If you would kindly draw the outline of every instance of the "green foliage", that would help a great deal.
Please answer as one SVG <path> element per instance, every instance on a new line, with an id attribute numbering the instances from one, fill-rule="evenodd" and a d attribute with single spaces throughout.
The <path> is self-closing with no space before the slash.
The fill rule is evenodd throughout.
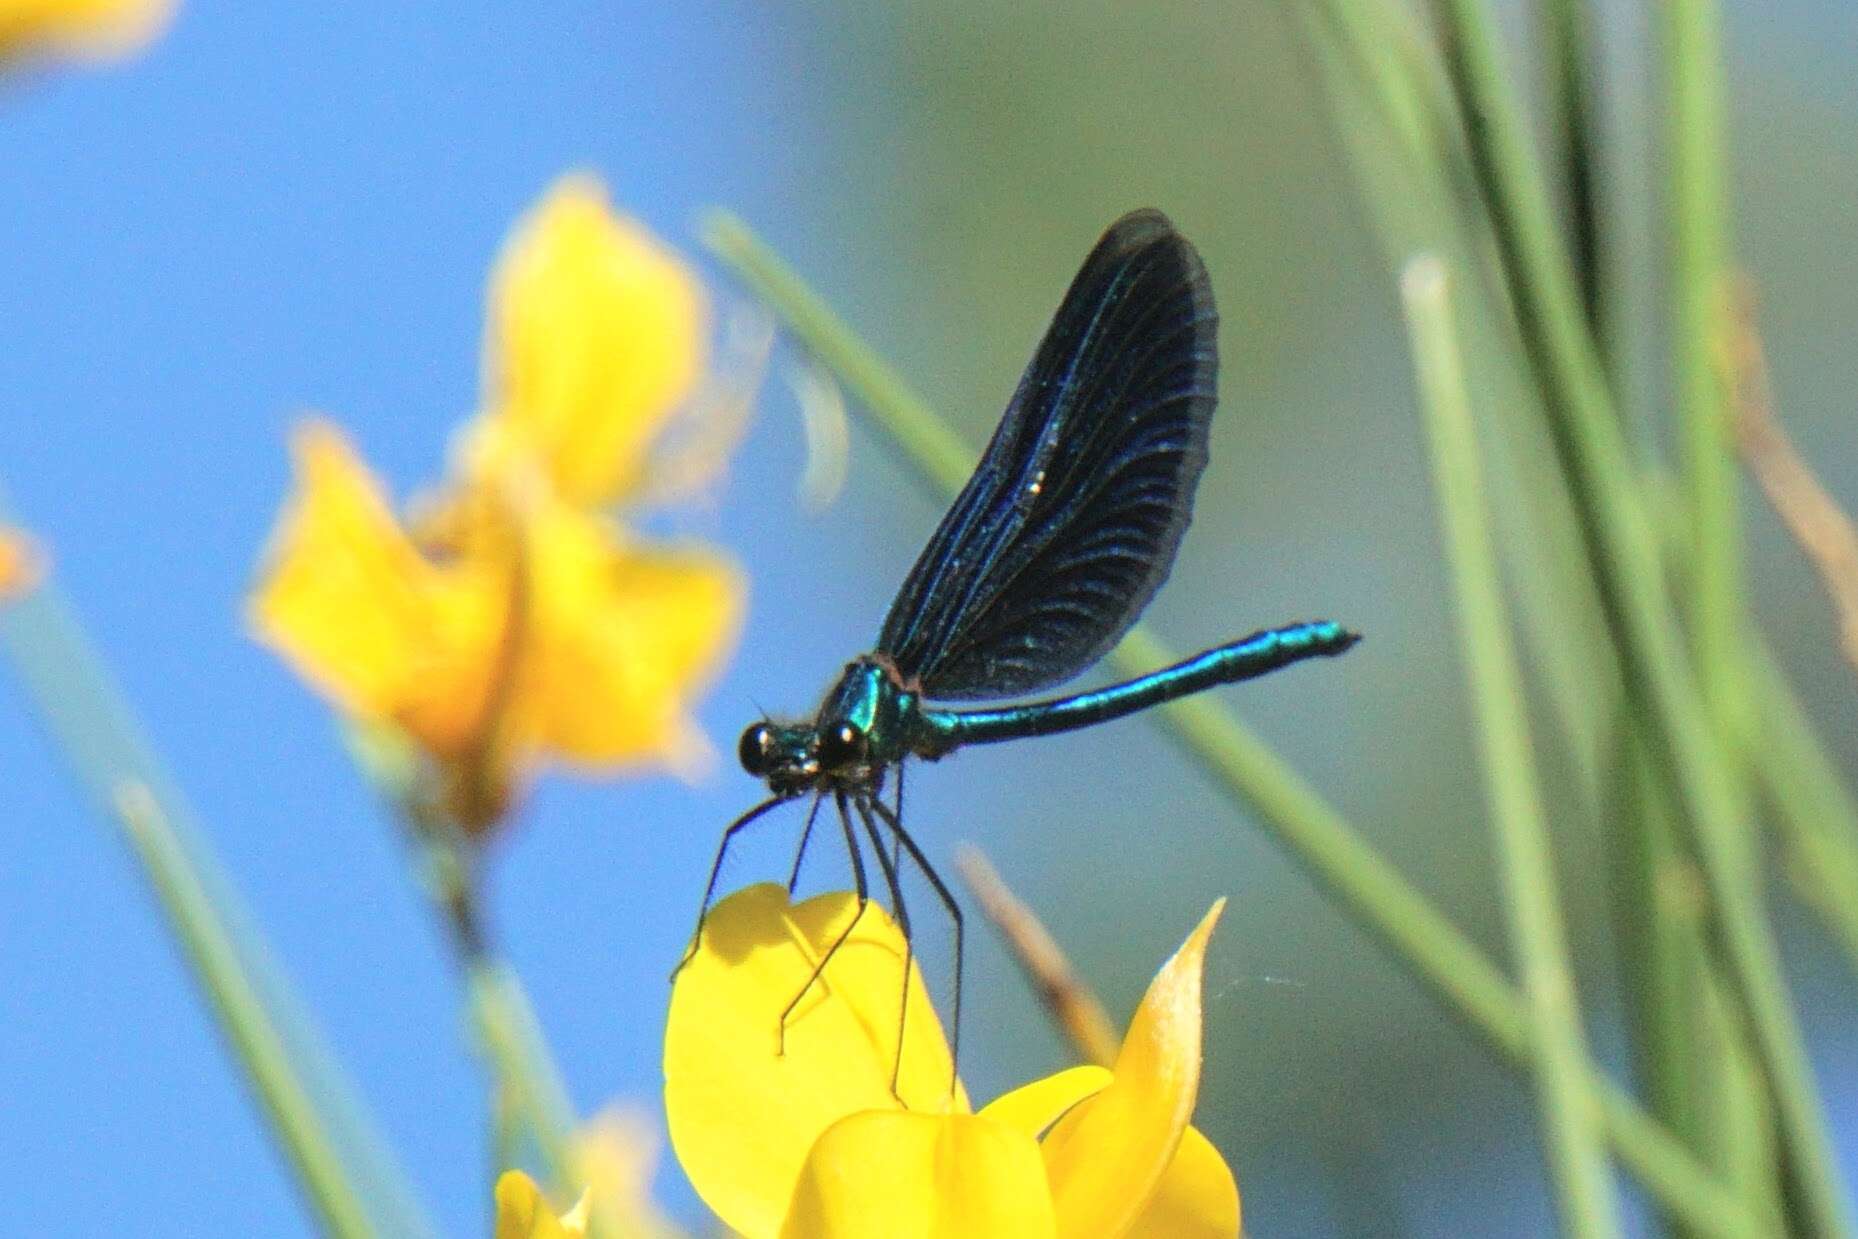
<path id="1" fill-rule="evenodd" d="M 1826 857 L 1815 899 L 1847 947 L 1857 824 L 1837 773 L 1753 630 L 1740 560 L 1730 378 L 1722 372 L 1730 266 L 1717 16 L 1707 2 L 1669 5 L 1661 85 L 1668 98 L 1675 303 L 1668 332 L 1677 394 L 1670 419 L 1683 446 L 1682 538 L 1666 538 L 1664 471 L 1637 452 L 1616 394 L 1618 257 L 1625 247 L 1601 196 L 1590 16 L 1576 4 L 1555 5 L 1545 27 L 1557 138 L 1554 175 L 1539 155 L 1489 8 L 1480 0 L 1440 0 L 1431 43 L 1397 4 L 1304 0 L 1292 9 L 1391 266 L 1423 252 L 1464 296 L 1416 306 L 1416 343 L 1434 435 L 1494 820 L 1506 859 L 1506 898 L 1522 981 L 1518 988 L 1354 830 L 1214 700 L 1183 701 L 1154 717 L 1280 840 L 1339 902 L 1494 1046 L 1534 1072 L 1566 1230 L 1585 1235 L 1614 1233 L 1617 1223 L 1594 1137 L 1597 1129 L 1685 1234 L 1849 1234 L 1848 1209 L 1766 909 L 1752 784 L 1765 790 L 1796 853 Z M 1572 809 L 1599 819 L 1616 857 L 1619 948 L 1646 1101 L 1613 1084 L 1588 1056 L 1561 931 L 1564 884 L 1554 878 L 1526 723 L 1525 680 L 1508 670 L 1509 593 L 1557 749 L 1571 755 L 1581 793 Z M 738 220 L 714 220 L 708 241 L 941 489 L 960 484 L 970 456 L 918 398 Z M 1143 627 L 1118 652 L 1120 670 L 1148 670 L 1172 655 Z M 1458 374 L 1459 340 L 1476 382 Z"/>

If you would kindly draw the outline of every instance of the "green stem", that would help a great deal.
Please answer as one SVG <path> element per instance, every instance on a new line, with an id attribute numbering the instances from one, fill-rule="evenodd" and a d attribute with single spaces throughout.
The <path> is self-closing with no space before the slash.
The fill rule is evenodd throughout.
<path id="1" fill-rule="evenodd" d="M 1752 711 L 1739 501 L 1741 473 L 1732 430 L 1733 406 L 1721 359 L 1728 335 L 1729 211 L 1726 181 L 1720 15 L 1713 0 L 1669 0 L 1663 5 L 1670 162 L 1668 206 L 1672 247 L 1672 340 L 1690 542 L 1687 608 L 1699 692 L 1715 728 L 1726 769 L 1745 805 L 1749 800 L 1747 739 Z M 1753 1197 L 1776 1191 L 1765 1091 L 1759 1073 L 1749 1069 L 1746 1041 L 1732 1003 L 1725 1003 L 1719 968 L 1710 967 L 1710 991 L 1719 1000 L 1706 1006 L 1704 1017 L 1713 1027 L 1717 1069 L 1703 1078 L 1717 1101 L 1711 1114 L 1716 1160 Z M 1751 817 L 1732 838 L 1734 877 L 1749 886 L 1751 903 L 1760 901 L 1762 874 Z"/>
<path id="2" fill-rule="evenodd" d="M 1585 0 L 1540 0 L 1542 45 L 1552 110 L 1556 118 L 1555 137 L 1575 272 L 1585 316 L 1596 341 L 1606 340 L 1606 255 L 1603 250 L 1600 172 L 1597 117 L 1598 78 L 1593 61 L 1592 17 Z"/>
<path id="3" fill-rule="evenodd" d="M 169 930 L 183 953 L 311 1209 L 327 1232 L 343 1236 L 418 1236 L 432 1233 L 397 1166 L 366 1119 L 237 899 L 204 838 L 194 829 L 114 681 L 54 584 L 46 584 L 29 597 L 0 607 L 0 636 L 47 727 L 87 791 L 121 828 L 158 899 Z"/>
<path id="4" fill-rule="evenodd" d="M 1692 847 L 1707 888 L 1728 976 L 1744 1009 L 1777 1110 L 1789 1173 L 1811 1234 L 1850 1234 L 1847 1206 L 1809 1061 L 1781 969 L 1778 949 L 1743 860 L 1751 807 L 1727 764 L 1695 680 L 1684 659 L 1679 632 L 1665 589 L 1656 532 L 1641 500 L 1622 433 L 1580 310 L 1566 254 L 1556 236 L 1543 179 L 1511 74 L 1502 61 L 1493 17 L 1479 0 L 1438 0 L 1448 68 L 1456 85 L 1526 351 L 1542 386 L 1558 453 L 1582 518 L 1589 560 L 1626 667 L 1628 686 L 1653 725 L 1661 767 L 1679 795 Z"/>
<path id="5" fill-rule="evenodd" d="M 1565 1233 L 1587 1239 L 1620 1234 L 1599 1108 L 1591 1088 L 1592 1069 L 1582 1026 L 1526 715 L 1521 673 L 1512 649 L 1462 362 L 1454 330 L 1445 269 L 1436 258 L 1422 257 L 1411 262 L 1401 283 L 1432 450 L 1440 521 L 1458 605 L 1464 659 L 1483 756 L 1489 811 L 1497 833 L 1512 941 L 1536 1048 L 1535 1077 L 1544 1138 Z"/>
<path id="6" fill-rule="evenodd" d="M 1740 470 L 1731 428 L 1733 410 L 1720 359 L 1727 336 L 1728 209 L 1725 179 L 1719 14 L 1711 0 L 1671 0 L 1663 5 L 1670 162 L 1668 206 L 1672 247 L 1672 337 L 1677 416 L 1681 430 L 1689 546 L 1685 601 L 1699 692 L 1719 740 L 1725 777 L 1734 781 L 1743 803 L 1749 802 L 1747 754 L 1741 742 L 1749 735 L 1749 626 L 1743 605 L 1742 541 L 1739 512 Z M 1736 1069 L 1742 1040 L 1732 1025 L 1740 1023 L 1718 1003 L 1705 1008 L 1705 1019 L 1716 1025 L 1711 1042 L 1728 1052 L 1717 1058 L 1718 1070 L 1704 1078 L 1715 1103 L 1710 1114 L 1715 1160 L 1751 1193 L 1772 1192 L 1771 1148 L 1763 1096 L 1743 1097 L 1751 1073 Z M 1731 851 L 1732 876 L 1751 887 L 1751 900 L 1759 900 L 1761 875 L 1752 819 L 1745 819 Z"/>
<path id="7" fill-rule="evenodd" d="M 1267 827 L 1350 913 L 1428 984 L 1450 1009 L 1512 1060 L 1531 1067 L 1535 1054 L 1523 1000 L 1492 963 L 1354 830 L 1342 817 L 1215 699 L 1205 695 L 1183 699 L 1148 713 L 1232 796 L 1252 806 Z M 733 216 L 716 214 L 704 230 L 708 248 L 761 298 L 800 342 L 847 386 L 873 419 L 939 489 L 953 494 L 967 479 L 974 457 L 961 441 L 791 269 Z M 1769 1233 L 1621 1089 L 1598 1076 L 1592 1085 L 1603 1100 L 1609 1134 L 1624 1160 L 1655 1195 L 1700 1228 L 1728 1237 Z M 1138 624 L 1111 655 L 1117 667 L 1134 674 L 1179 660 L 1145 625 Z"/>
<path id="8" fill-rule="evenodd" d="M 483 863 L 482 824 L 467 826 L 452 814 L 448 799 L 433 787 L 434 775 L 402 733 L 391 727 L 351 727 L 348 734 L 351 757 L 401 819 L 416 857 L 423 886 L 463 978 L 467 1006 L 488 1075 L 488 1112 L 498 1170 L 514 1167 L 516 1135 L 527 1134 L 555 1197 L 570 1200 L 584 1185 L 573 1156 L 576 1115 L 557 1066 L 518 974 L 499 958 L 486 925 L 481 895 Z M 601 1226 L 590 1222 L 594 1239 Z"/>
<path id="9" fill-rule="evenodd" d="M 1848 965 L 1858 970 L 1858 876 L 1858 805 L 1770 650 L 1758 640 L 1753 647 L 1758 705 L 1749 747 L 1757 763 L 1756 772 L 1776 811 L 1776 824 L 1788 850 L 1787 863 L 1793 879 L 1845 949 Z"/>
<path id="10" fill-rule="evenodd" d="M 1694 866 L 1682 851 L 1674 807 L 1640 727 L 1631 725 L 1620 738 L 1618 828 L 1610 840 L 1616 912 L 1615 933 L 1622 961 L 1627 1012 L 1639 1076 L 1653 1112 L 1693 1150 L 1707 1147 L 1697 1119 L 1698 1091 L 1692 1083 L 1704 1066 L 1697 1048 L 1696 1008 L 1704 958 L 1704 895 Z"/>
<path id="11" fill-rule="evenodd" d="M 1470 184 L 1467 159 L 1458 142 L 1456 114 L 1449 114 L 1411 31 L 1377 6 L 1309 0 L 1298 5 L 1308 52 L 1331 112 L 1334 130 L 1344 138 L 1382 253 L 1396 273 L 1413 252 L 1433 252 L 1462 278 L 1455 297 L 1467 360 L 1491 359 L 1473 379 L 1487 385 L 1497 434 L 1489 447 L 1490 495 L 1523 637 L 1577 774 L 1586 816 L 1598 824 L 1605 760 L 1619 725 L 1621 684 L 1567 492 L 1543 440 L 1544 430 L 1510 362 L 1517 343 L 1503 324 L 1509 313 L 1500 292 L 1482 281 L 1464 282 L 1463 275 L 1484 272 L 1489 230 L 1470 193 L 1454 192 Z"/>
<path id="12" fill-rule="evenodd" d="M 1671 176 L 1667 202 L 1672 250 L 1672 336 L 1677 411 L 1682 434 L 1685 491 L 1688 500 L 1690 621 L 1700 690 L 1723 737 L 1740 737 L 1748 714 L 1739 507 L 1740 469 L 1733 436 L 1731 395 L 1720 362 L 1727 337 L 1728 209 L 1722 150 L 1723 118 L 1719 16 L 1711 0 L 1669 0 L 1659 7 L 1664 16 Z"/>
<path id="13" fill-rule="evenodd" d="M 564 1085 L 548 1051 L 527 996 L 516 974 L 505 965 L 481 957 L 466 964 L 466 980 L 471 1009 L 495 1078 L 492 1103 L 505 1096 L 532 1136 L 550 1184 L 562 1199 L 572 1199 L 583 1185 L 573 1157 L 574 1112 Z"/>
<path id="14" fill-rule="evenodd" d="M 325 1231 L 349 1239 L 363 1239 L 376 1233 L 329 1135 L 323 1130 L 306 1086 L 292 1064 L 284 1039 L 272 1024 L 257 993 L 240 966 L 230 935 L 213 910 L 212 902 L 194 876 L 167 819 L 145 784 L 125 783 L 116 796 L 119 819 L 164 908 L 178 940 L 256 1094 Z"/>

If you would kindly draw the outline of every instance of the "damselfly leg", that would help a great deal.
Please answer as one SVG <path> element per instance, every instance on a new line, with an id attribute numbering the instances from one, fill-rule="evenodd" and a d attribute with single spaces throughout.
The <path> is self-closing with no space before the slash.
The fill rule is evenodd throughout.
<path id="1" fill-rule="evenodd" d="M 886 852 L 869 799 L 860 797 L 854 804 L 874 848 L 890 893 L 896 920 L 902 932 L 906 947 L 902 971 L 903 975 L 898 1018 L 896 1048 L 890 1092 L 901 1100 L 898 1090 L 902 1058 L 904 1051 L 914 945 L 913 933 L 895 861 Z"/>
<path id="2" fill-rule="evenodd" d="M 900 822 L 903 818 L 904 794 L 904 775 L 907 762 L 899 761 L 895 768 L 896 781 L 894 802 L 892 812 L 895 819 Z M 893 840 L 891 857 L 893 868 L 901 869 L 901 842 Z"/>
<path id="3" fill-rule="evenodd" d="M 864 913 L 869 901 L 866 877 L 862 856 L 851 820 L 846 794 L 842 790 L 834 792 L 835 806 L 840 818 L 853 872 L 857 910 L 826 951 L 821 955 L 807 981 L 782 1012 L 779 1023 L 778 1053 L 785 1054 L 785 1037 L 789 1020 L 797 1007 L 820 979 L 827 965 L 849 937 Z"/>
<path id="4" fill-rule="evenodd" d="M 820 791 L 814 798 L 806 819 L 796 850 L 787 885 L 787 891 L 791 900 L 796 889 L 806 851 L 825 793 Z"/>
<path id="5" fill-rule="evenodd" d="M 954 996 L 951 1014 L 951 1094 L 953 1093 L 959 1059 L 964 933 L 963 917 L 959 906 L 949 889 L 903 826 L 901 820 L 881 801 L 873 797 L 869 802 L 871 808 L 893 832 L 894 839 L 908 854 L 928 882 L 947 911 L 954 928 L 954 957 L 953 964 Z"/>
<path id="6" fill-rule="evenodd" d="M 791 797 L 775 796 L 756 805 L 730 824 L 723 833 L 706 885 L 697 920 L 697 924 L 685 953 L 671 974 L 673 980 L 695 955 L 699 947 L 703 928 L 715 895 L 715 891 L 730 845 L 740 832 L 775 807 L 787 801 Z"/>

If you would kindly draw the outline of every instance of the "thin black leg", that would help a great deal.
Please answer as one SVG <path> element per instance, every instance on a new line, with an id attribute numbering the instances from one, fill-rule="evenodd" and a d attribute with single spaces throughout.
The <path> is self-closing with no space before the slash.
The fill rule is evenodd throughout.
<path id="1" fill-rule="evenodd" d="M 869 902 L 866 876 L 861 853 L 853 827 L 845 793 L 837 790 L 834 796 L 850 858 L 854 878 L 857 906 L 855 914 L 817 963 L 808 980 L 783 1011 L 780 1018 L 778 1053 L 784 1054 L 785 1032 L 792 1013 L 819 980 L 831 959 L 843 945 L 861 918 Z"/>
<path id="2" fill-rule="evenodd" d="M 906 944 L 898 1022 L 896 1048 L 891 1085 L 892 1094 L 902 1101 L 898 1091 L 901 1063 L 904 1051 L 914 940 L 896 865 L 886 853 L 868 797 L 853 801 L 873 846 L 892 898 L 894 911 Z"/>
<path id="3" fill-rule="evenodd" d="M 671 974 L 673 980 L 694 955 L 700 943 L 702 930 L 714 896 L 715 890 L 729 846 L 738 833 L 774 807 L 785 802 L 789 797 L 775 796 L 753 807 L 727 827 L 722 835 L 717 853 L 711 869 L 700 908 L 696 927 L 686 952 Z"/>
<path id="4" fill-rule="evenodd" d="M 951 1064 L 950 1092 L 952 1097 L 958 1072 L 964 931 L 963 917 L 960 908 L 949 889 L 904 828 L 901 821 L 880 801 L 873 799 L 870 806 L 893 831 L 896 839 L 912 858 L 934 890 L 951 918 L 955 932 L 954 965 L 954 1000 L 952 1009 Z"/>
<path id="5" fill-rule="evenodd" d="M 892 811 L 895 819 L 900 823 L 903 819 L 905 761 L 900 760 L 895 767 L 896 775 L 896 785 L 894 805 Z M 900 871 L 901 865 L 901 842 L 893 839 L 891 858 L 893 867 Z"/>
<path id="6" fill-rule="evenodd" d="M 787 885 L 787 891 L 790 898 L 795 892 L 807 846 L 824 798 L 824 791 L 816 794 L 806 819 L 802 834 L 799 841 Z"/>

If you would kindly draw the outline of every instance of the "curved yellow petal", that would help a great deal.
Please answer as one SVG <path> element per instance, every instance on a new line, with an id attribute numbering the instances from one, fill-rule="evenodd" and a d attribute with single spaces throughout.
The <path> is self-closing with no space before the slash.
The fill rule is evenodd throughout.
<path id="1" fill-rule="evenodd" d="M 172 0 L 0 0 L 0 62 L 40 52 L 52 52 L 69 56 L 98 59 L 122 56 L 142 48 L 165 27 L 175 6 Z"/>
<path id="2" fill-rule="evenodd" d="M 722 1220 L 747 1236 L 777 1233 L 812 1145 L 829 1126 L 852 1113 L 903 1108 L 891 1090 L 902 983 L 903 938 L 881 907 L 871 903 L 787 1024 L 782 1052 L 781 1014 L 805 987 L 816 962 L 856 915 L 854 897 L 839 891 L 791 905 L 782 886 L 763 883 L 732 894 L 710 911 L 697 951 L 676 977 L 665 1031 L 665 1108 L 673 1149 L 696 1191 Z M 949 1051 L 918 971 L 913 970 L 898 1092 L 914 1111 L 929 1113 L 947 1109 L 952 1068 Z M 953 1109 L 967 1111 L 966 1096 L 957 1089 Z"/>
<path id="3" fill-rule="evenodd" d="M 1218 1150 L 1198 1129 L 1190 1126 L 1142 1213 L 1127 1232 L 1124 1239 L 1236 1239 L 1241 1230 L 1240 1196 L 1234 1175 Z"/>
<path id="4" fill-rule="evenodd" d="M 1120 1235 L 1133 1223 L 1157 1188 L 1187 1129 L 1195 1105 L 1201 1062 L 1201 1002 L 1205 949 L 1225 902 L 1220 900 L 1155 977 L 1135 1015 L 1115 1065 L 1112 1084 L 1069 1111 L 1041 1145 L 1050 1178 L 1060 1236 L 1092 1237 Z"/>
<path id="5" fill-rule="evenodd" d="M 1036 1139 L 1077 1103 L 1106 1087 L 1113 1078 L 1110 1071 L 1093 1063 L 1069 1068 L 1006 1093 L 986 1105 L 980 1112 L 981 1116 L 1003 1123 Z"/>
<path id="6" fill-rule="evenodd" d="M 443 755 L 468 745 L 482 721 L 494 657 L 509 607 L 509 563 L 482 559 L 438 565 L 423 557 L 393 514 L 381 488 L 336 427 L 316 420 L 297 429 L 292 445 L 298 486 L 278 519 L 264 569 L 247 607 L 258 637 L 275 647 L 311 685 L 354 716 L 402 725 L 429 749 Z"/>
<path id="7" fill-rule="evenodd" d="M 611 211 L 603 185 L 589 175 L 563 177 L 511 233 L 491 281 L 485 344 L 486 414 L 467 434 L 466 459 L 496 470 L 523 463 L 540 469 L 564 498 L 587 505 L 608 503 L 635 487 L 652 439 L 692 389 L 703 363 L 707 313 L 700 285 L 687 266 L 640 225 Z"/>
<path id="8" fill-rule="evenodd" d="M 575 1208 L 565 1215 L 557 1216 L 534 1181 L 522 1171 L 509 1171 L 500 1176 L 495 1189 L 496 1213 L 494 1239 L 585 1239 L 587 1199 L 585 1194 Z"/>
<path id="9" fill-rule="evenodd" d="M 1039 1239 L 1056 1234 L 1039 1148 L 1030 1136 L 978 1115 L 930 1115 L 873 1110 L 842 1119 L 823 1134 L 810 1151 L 781 1234 L 786 1239 Z"/>
<path id="10" fill-rule="evenodd" d="M 697 695 L 722 666 L 739 632 L 747 588 L 739 568 L 719 554 L 699 547 L 656 549 L 635 544 L 608 522 L 561 504 L 532 525 L 531 581 L 533 626 L 521 689 L 530 743 L 544 750 L 596 768 L 651 760 L 685 772 L 697 767 L 709 750 L 688 714 Z"/>

